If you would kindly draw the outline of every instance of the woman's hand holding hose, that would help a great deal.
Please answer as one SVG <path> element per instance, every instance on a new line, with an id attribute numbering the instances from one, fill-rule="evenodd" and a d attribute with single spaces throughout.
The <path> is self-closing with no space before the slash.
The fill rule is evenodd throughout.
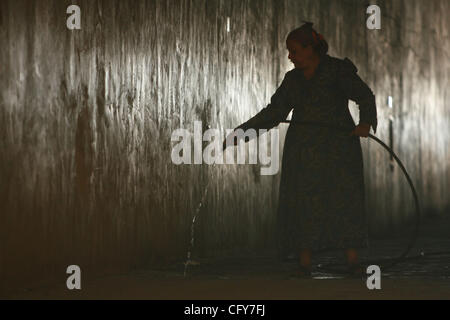
<path id="1" fill-rule="evenodd" d="M 368 137 L 370 130 L 370 125 L 365 123 L 359 123 L 355 128 L 350 134 L 350 136 L 353 136 Z"/>
<path id="2" fill-rule="evenodd" d="M 236 146 L 238 143 L 238 137 L 236 131 L 234 131 L 228 135 L 223 142 L 223 150 L 224 150 L 229 146 Z"/>

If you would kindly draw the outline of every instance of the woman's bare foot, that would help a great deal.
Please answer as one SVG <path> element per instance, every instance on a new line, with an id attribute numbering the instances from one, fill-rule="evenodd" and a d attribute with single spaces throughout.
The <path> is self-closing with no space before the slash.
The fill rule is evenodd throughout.
<path id="1" fill-rule="evenodd" d="M 348 264 L 350 265 L 357 264 L 358 262 L 358 255 L 356 250 L 352 248 L 350 248 L 346 250 L 346 255 Z"/>
<path id="2" fill-rule="evenodd" d="M 357 251 L 355 249 L 351 248 L 346 250 L 346 254 L 348 267 L 348 272 L 353 276 L 359 276 L 363 275 L 363 270 L 361 265 L 359 264 Z"/>
<path id="3" fill-rule="evenodd" d="M 310 277 L 311 275 L 311 251 L 308 249 L 302 249 L 300 253 L 300 264 L 297 272 L 298 276 L 305 277 Z"/>

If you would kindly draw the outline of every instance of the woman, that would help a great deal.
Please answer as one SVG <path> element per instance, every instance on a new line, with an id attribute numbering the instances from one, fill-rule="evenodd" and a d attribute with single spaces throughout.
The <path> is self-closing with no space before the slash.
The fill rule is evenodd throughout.
<path id="1" fill-rule="evenodd" d="M 288 57 L 296 67 L 286 73 L 281 84 L 272 97 L 269 105 L 249 120 L 235 129 L 269 129 L 279 124 L 294 109 L 291 122 L 286 136 L 283 155 L 278 212 L 279 250 L 285 256 L 293 252 L 299 253 L 300 262 L 298 276 L 309 276 L 311 268 L 311 256 L 313 252 L 325 249 L 341 249 L 345 251 L 350 272 L 359 274 L 357 249 L 366 247 L 363 162 L 359 137 L 367 137 L 371 126 L 375 134 L 377 126 L 377 116 L 375 98 L 371 90 L 357 74 L 357 69 L 348 58 L 343 60 L 327 55 L 328 45 L 324 38 L 312 28 L 312 22 L 304 25 L 290 32 L 286 40 L 286 45 L 289 52 Z M 359 104 L 360 122 L 356 127 L 348 108 L 349 98 Z M 340 127 L 349 128 L 348 132 L 340 132 L 324 126 L 295 124 L 295 121 L 313 121 Z"/>

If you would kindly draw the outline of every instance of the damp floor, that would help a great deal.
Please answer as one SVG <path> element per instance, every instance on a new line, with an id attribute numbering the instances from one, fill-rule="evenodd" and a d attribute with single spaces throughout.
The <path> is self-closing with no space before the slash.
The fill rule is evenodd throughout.
<path id="1" fill-rule="evenodd" d="M 272 254 L 234 257 L 194 258 L 185 271 L 185 265 L 181 262 L 162 269 L 143 268 L 128 273 L 83 281 L 81 290 L 68 290 L 63 282 L 58 286 L 27 288 L 19 289 L 7 295 L 5 299 L 159 299 L 163 300 L 198 299 L 214 300 L 219 299 L 260 300 L 335 299 L 343 300 L 352 299 L 450 299 L 450 225 L 449 220 L 435 222 L 423 222 L 420 235 L 408 256 L 416 258 L 404 261 L 392 267 L 385 267 L 381 263 L 381 289 L 368 290 L 366 278 L 351 278 L 339 272 L 339 267 L 324 269 L 328 264 L 343 262 L 343 252 L 327 252 L 316 255 L 313 259 L 314 268 L 312 279 L 301 279 L 290 276 L 295 272 L 297 261 L 281 261 Z M 380 259 L 399 256 L 405 249 L 410 237 L 405 233 L 372 241 L 369 251 L 361 252 L 361 259 Z"/>

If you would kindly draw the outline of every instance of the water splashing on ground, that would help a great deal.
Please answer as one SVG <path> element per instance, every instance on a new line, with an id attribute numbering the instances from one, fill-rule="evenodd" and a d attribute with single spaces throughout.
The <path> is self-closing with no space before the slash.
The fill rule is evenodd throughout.
<path id="1" fill-rule="evenodd" d="M 191 260 L 192 254 L 193 249 L 195 244 L 195 224 L 197 220 L 198 215 L 205 201 L 207 195 L 210 182 L 209 178 L 206 186 L 202 195 L 202 197 L 196 209 L 192 220 L 191 227 L 191 236 L 190 243 L 188 249 L 186 262 L 184 264 L 184 275 L 182 276 L 186 277 L 187 275 L 187 270 L 189 265 L 198 265 L 199 263 L 195 261 Z M 214 168 L 215 164 L 213 164 Z"/>

